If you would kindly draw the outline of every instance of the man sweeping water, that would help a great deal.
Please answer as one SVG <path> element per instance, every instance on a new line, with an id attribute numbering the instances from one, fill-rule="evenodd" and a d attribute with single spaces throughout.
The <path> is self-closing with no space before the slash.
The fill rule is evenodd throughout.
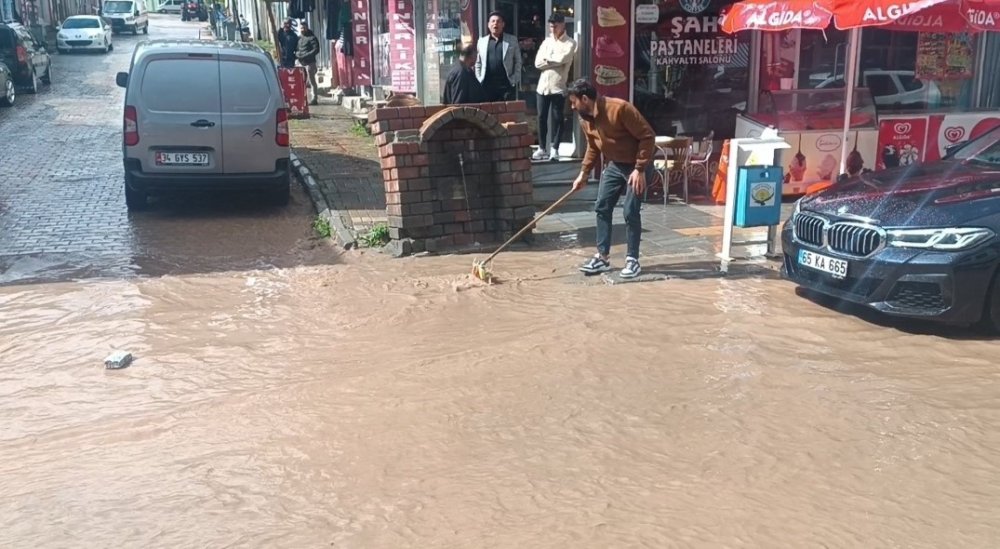
<path id="1" fill-rule="evenodd" d="M 581 117 L 581 126 L 587 141 L 587 148 L 580 172 L 573 184 L 572 191 L 577 192 L 586 186 L 589 176 L 600 153 L 608 163 L 601 174 L 595 207 L 597 219 L 597 254 L 579 268 L 586 274 L 597 274 L 611 269 L 610 250 L 612 239 L 612 212 L 623 191 L 626 195 L 623 207 L 626 226 L 627 251 L 624 267 L 619 274 L 623 278 L 634 278 L 640 274 L 639 252 L 641 236 L 641 198 L 648 180 L 652 178 L 655 134 L 650 125 L 634 106 L 626 101 L 613 98 L 599 97 L 594 86 L 584 79 L 579 79 L 568 88 L 568 95 L 571 107 Z"/>

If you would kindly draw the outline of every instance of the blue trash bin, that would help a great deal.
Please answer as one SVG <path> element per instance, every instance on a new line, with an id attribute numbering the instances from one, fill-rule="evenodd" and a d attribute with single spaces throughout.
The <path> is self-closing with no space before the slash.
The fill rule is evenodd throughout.
<path id="1" fill-rule="evenodd" d="M 738 168 L 737 181 L 737 199 L 734 225 L 738 227 L 754 227 L 780 225 L 783 171 L 780 166 L 743 166 Z"/>

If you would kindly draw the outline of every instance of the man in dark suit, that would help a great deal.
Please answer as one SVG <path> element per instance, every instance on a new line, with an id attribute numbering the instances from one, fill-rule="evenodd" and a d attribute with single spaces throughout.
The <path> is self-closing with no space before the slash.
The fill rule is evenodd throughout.
<path id="1" fill-rule="evenodd" d="M 442 104 L 450 105 L 484 102 L 482 88 L 474 73 L 473 69 L 476 59 L 476 48 L 472 45 L 467 45 L 460 51 L 458 60 L 448 74 L 442 96 Z"/>

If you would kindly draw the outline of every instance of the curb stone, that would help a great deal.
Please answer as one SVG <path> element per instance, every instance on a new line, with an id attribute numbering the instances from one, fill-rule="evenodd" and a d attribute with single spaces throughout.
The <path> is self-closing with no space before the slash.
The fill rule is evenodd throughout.
<path id="1" fill-rule="evenodd" d="M 358 246 L 355 237 L 343 222 L 341 212 L 331 206 L 319 188 L 310 170 L 298 157 L 294 152 L 290 152 L 290 159 L 297 178 L 309 195 L 319 217 L 327 221 L 333 230 L 333 235 L 338 243 L 348 250 Z"/>

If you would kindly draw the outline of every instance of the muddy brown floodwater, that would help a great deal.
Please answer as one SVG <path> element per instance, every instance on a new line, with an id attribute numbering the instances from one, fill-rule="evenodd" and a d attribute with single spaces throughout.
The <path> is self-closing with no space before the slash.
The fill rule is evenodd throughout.
<path id="1" fill-rule="evenodd" d="M 614 285 L 578 278 L 572 270 L 582 252 L 505 253 L 494 270 L 508 282 L 487 288 L 469 281 L 470 257 L 390 259 L 365 255 L 325 266 L 0 287 L 0 545 L 7 547 L 739 547 L 997 547 L 1000 540 L 1000 404 L 996 342 L 917 334 L 846 315 L 799 296 L 788 283 L 768 277 L 709 278 Z M 126 370 L 106 371 L 101 360 L 115 347 L 131 350 L 138 360 Z"/>

